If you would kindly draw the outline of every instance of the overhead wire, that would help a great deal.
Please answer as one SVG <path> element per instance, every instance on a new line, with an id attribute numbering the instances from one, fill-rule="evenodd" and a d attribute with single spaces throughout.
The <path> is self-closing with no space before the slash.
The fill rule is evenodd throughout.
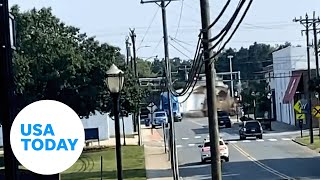
<path id="1" fill-rule="evenodd" d="M 196 85 L 199 79 L 200 73 L 197 73 L 197 76 L 193 85 L 191 89 L 191 90 L 187 96 L 183 101 L 182 101 L 178 103 L 182 103 L 186 102 L 193 92 Z M 200 67 L 200 71 L 201 69 L 201 68 L 204 64 L 203 62 Z"/>
<path id="2" fill-rule="evenodd" d="M 222 48 L 217 51 L 214 56 L 209 58 L 209 60 L 216 57 L 225 47 L 226 45 L 231 39 L 239 27 L 245 17 L 247 13 L 250 8 L 253 1 L 254 0 L 250 0 L 250 1 L 247 7 L 244 12 L 244 13 L 238 23 L 228 39 L 227 40 L 222 47 Z M 214 48 L 212 47 L 208 50 L 212 50 Z"/>
<path id="3" fill-rule="evenodd" d="M 199 53 L 197 58 L 194 62 L 194 66 L 192 66 L 193 71 L 190 76 L 185 86 L 181 91 L 182 92 L 178 92 L 172 87 L 170 88 L 170 92 L 175 96 L 183 96 L 187 93 L 188 93 L 190 88 L 196 85 L 191 85 L 197 83 L 197 79 L 196 76 L 200 74 L 201 68 L 204 63 L 202 60 L 203 54 L 203 52 L 202 52 L 200 53 Z"/>
<path id="4" fill-rule="evenodd" d="M 194 53 L 191 51 L 180 43 L 181 42 L 176 41 L 173 37 L 169 36 L 171 40 L 181 47 L 185 50 L 191 53 Z M 191 59 L 191 58 L 190 57 L 190 59 Z"/>
<path id="5" fill-rule="evenodd" d="M 161 37 L 157 44 L 152 52 L 152 55 L 155 53 L 163 39 L 163 37 Z"/>
<path id="6" fill-rule="evenodd" d="M 180 0 L 182 1 L 181 4 L 180 15 L 179 16 L 178 25 L 175 35 L 176 38 L 180 27 L 180 25 L 182 16 L 184 3 L 184 0 Z"/>
<path id="7" fill-rule="evenodd" d="M 189 43 L 178 39 L 176 38 L 171 38 L 177 42 L 179 42 L 189 46 L 193 46 L 194 48 L 194 44 Z"/>
<path id="8" fill-rule="evenodd" d="M 183 55 L 189 60 L 191 59 L 191 58 L 180 50 L 172 44 L 169 42 L 169 45 L 173 46 L 172 47 Z"/>
<path id="9" fill-rule="evenodd" d="M 203 49 L 200 54 L 201 46 L 203 40 L 199 37 L 198 43 L 193 63 L 190 77 L 187 82 L 184 88 L 179 92 L 176 91 L 173 87 L 171 83 L 168 84 L 170 85 L 169 89 L 172 95 L 177 96 L 183 96 L 189 92 L 188 96 L 186 98 L 183 102 L 187 100 L 191 94 L 198 81 L 200 72 L 204 63 L 203 59 Z M 232 17 L 226 25 L 217 36 L 214 37 L 209 40 L 211 42 L 217 40 L 215 39 L 219 39 L 217 43 L 216 41 L 215 48 L 218 44 L 222 43 L 223 38 L 224 38 L 231 28 L 239 13 L 245 3 L 245 0 L 241 0 L 239 3 L 237 8 L 235 12 Z M 218 21 L 224 13 L 228 6 L 230 2 L 230 0 L 229 0 L 224 7 L 214 22 L 210 24 L 210 28 L 203 30 L 202 31 L 208 30 L 214 26 Z M 252 0 L 251 0 L 248 6 L 245 11 L 245 12 L 232 34 L 233 35 L 234 33 L 238 28 L 252 3 Z M 166 72 L 166 76 L 168 76 L 168 72 L 169 74 L 167 67 L 165 68 Z M 222 50 L 221 48 L 219 52 L 221 52 L 224 47 L 225 47 L 226 43 L 224 43 Z M 228 42 L 231 38 L 229 37 L 227 41 Z M 220 53 L 215 53 L 215 57 L 218 54 Z M 189 93 L 190 88 L 193 89 Z M 203 34 L 201 32 L 199 36 Z M 212 50 L 213 48 L 209 49 Z"/>
<path id="10" fill-rule="evenodd" d="M 149 24 L 149 25 L 140 43 L 138 48 L 141 47 L 142 44 L 145 38 L 148 33 L 148 32 L 156 17 L 160 8 L 161 7 L 158 7 L 150 23 Z"/>
<path id="11" fill-rule="evenodd" d="M 194 60 L 192 67 L 192 71 L 191 76 L 188 80 L 188 81 L 185 86 L 182 90 L 181 92 L 176 92 L 173 87 L 170 87 L 171 91 L 171 93 L 175 96 L 182 96 L 186 94 L 192 86 L 193 87 L 194 87 L 196 82 L 194 80 L 195 77 L 198 73 L 199 70 L 200 72 L 203 64 L 200 59 L 201 59 L 202 55 L 203 52 L 201 52 L 200 58 L 198 52 L 199 54 L 198 48 L 200 51 L 200 46 L 202 41 L 198 41 L 199 43 L 197 46 L 197 48 Z M 228 1 L 220 14 L 221 15 L 217 17 L 218 21 L 219 19 L 222 15 L 230 2 L 231 1 Z M 242 0 L 239 4 L 239 5 L 244 4 Z M 230 23 L 232 22 L 230 19 L 229 26 L 231 27 Z M 218 22 L 217 21 L 216 19 L 214 23 Z M 238 11 L 240 10 L 236 9 L 238 10 L 236 13 L 238 13 Z M 213 26 L 212 24 L 211 28 Z M 225 29 L 227 29 L 226 26 Z M 207 31 L 209 29 L 208 27 Z M 202 35 L 202 33 L 199 34 Z M 201 40 L 200 37 L 199 40 Z"/>
<path id="12" fill-rule="evenodd" d="M 228 0 L 224 7 L 223 8 L 220 12 L 216 19 L 208 26 L 207 30 L 213 27 L 220 19 L 223 15 L 225 11 L 229 5 L 231 1 L 232 0 Z"/>
<path id="13" fill-rule="evenodd" d="M 201 61 L 201 59 L 203 52 L 200 53 L 201 47 L 201 36 L 202 34 L 200 32 L 198 42 L 192 66 L 190 76 L 187 82 L 181 92 L 177 92 L 173 87 L 170 87 L 170 89 L 171 93 L 175 96 L 182 96 L 187 93 L 192 85 L 192 83 L 196 74 L 197 74 Z"/>
<path id="14" fill-rule="evenodd" d="M 232 25 L 236 19 L 241 9 L 245 2 L 245 0 L 241 0 L 241 1 L 238 6 L 235 12 L 230 19 L 223 29 L 217 34 L 219 35 L 213 36 L 215 37 L 209 39 L 209 40 L 207 41 L 212 42 L 218 39 L 219 37 L 220 39 L 213 47 L 215 48 L 218 43 L 224 38 L 232 26 Z"/>

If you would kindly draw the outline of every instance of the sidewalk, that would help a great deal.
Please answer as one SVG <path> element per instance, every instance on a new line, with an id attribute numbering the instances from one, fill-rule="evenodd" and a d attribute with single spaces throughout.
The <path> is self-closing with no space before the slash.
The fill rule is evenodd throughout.
<path id="1" fill-rule="evenodd" d="M 154 128 L 153 133 L 151 133 L 151 129 L 144 126 L 142 126 L 141 131 L 142 137 L 142 141 L 144 145 L 145 155 L 145 161 L 147 180 L 172 180 L 172 173 L 171 168 L 170 161 L 168 161 L 168 155 L 164 151 L 163 143 L 163 139 L 158 132 Z"/>

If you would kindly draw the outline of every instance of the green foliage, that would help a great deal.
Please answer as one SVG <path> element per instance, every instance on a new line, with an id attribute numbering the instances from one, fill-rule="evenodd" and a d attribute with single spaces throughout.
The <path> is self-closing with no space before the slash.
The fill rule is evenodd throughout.
<path id="1" fill-rule="evenodd" d="M 136 111 L 133 104 L 142 98 L 143 92 L 138 91 L 139 87 L 134 84 L 138 81 L 132 77 L 132 73 L 127 68 L 124 63 L 124 56 L 120 53 L 120 49 L 105 43 L 100 43 L 93 37 L 89 37 L 85 34 L 81 33 L 79 29 L 72 26 L 68 26 L 53 15 L 50 8 L 35 9 L 25 12 L 20 12 L 18 6 L 13 6 L 11 10 L 17 21 L 17 49 L 14 55 L 14 67 L 15 79 L 17 87 L 17 96 L 20 109 L 32 102 L 43 99 L 50 99 L 60 101 L 70 106 L 81 116 L 87 116 L 93 113 L 97 110 L 104 113 L 109 112 L 112 107 L 109 94 L 105 82 L 106 72 L 113 62 L 126 73 L 124 89 L 122 93 L 121 108 L 129 112 Z"/>
<path id="2" fill-rule="evenodd" d="M 255 98 L 256 101 L 256 108 L 257 114 L 262 114 L 266 111 L 269 111 L 270 107 L 270 100 L 267 99 L 267 94 L 270 92 L 266 90 L 267 84 L 265 81 L 259 81 L 261 82 L 254 81 L 253 83 L 252 81 L 252 86 L 247 88 L 244 88 L 242 92 L 241 93 L 242 99 L 242 103 L 245 107 L 248 112 L 249 110 L 249 113 L 253 113 L 254 103 L 253 104 Z M 252 92 L 255 92 L 255 96 L 252 95 Z"/>
<path id="3" fill-rule="evenodd" d="M 272 53 L 275 49 L 276 48 L 269 46 L 271 45 L 254 43 L 253 45 L 249 46 L 249 48 L 241 48 L 237 51 L 236 49 L 228 49 L 221 53 L 217 59 L 217 61 L 215 65 L 217 72 L 229 72 L 230 70 L 229 60 L 226 56 L 232 55 L 234 56 L 232 60 L 233 66 L 233 71 L 241 71 L 241 78 L 246 79 L 251 79 L 262 78 L 261 74 L 256 74 L 257 72 L 262 71 L 265 66 L 272 64 Z"/>
<path id="4" fill-rule="evenodd" d="M 138 58 L 137 59 L 137 66 L 138 76 L 141 77 L 156 77 L 157 75 L 157 73 L 152 72 L 152 63 L 150 61 L 146 61 L 142 59 Z"/>

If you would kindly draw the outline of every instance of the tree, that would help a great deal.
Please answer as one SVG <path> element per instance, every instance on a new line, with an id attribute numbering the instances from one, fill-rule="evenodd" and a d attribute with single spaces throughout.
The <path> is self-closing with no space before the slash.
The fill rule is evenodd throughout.
<path id="1" fill-rule="evenodd" d="M 12 6 L 11 13 L 15 16 L 17 23 L 17 49 L 14 55 L 14 70 L 17 89 L 16 93 L 18 101 L 18 105 L 20 109 L 37 100 L 46 99 L 58 100 L 70 106 L 81 116 L 87 116 L 93 113 L 97 110 L 103 113 L 109 112 L 111 108 L 110 96 L 105 83 L 106 73 L 112 63 L 116 65 L 125 72 L 126 77 L 121 104 L 121 108 L 129 112 L 136 111 L 133 104 L 143 96 L 145 92 L 138 93 L 139 86 L 136 85 L 137 79 L 133 79 L 132 72 L 125 65 L 124 56 L 120 53 L 120 49 L 105 43 L 102 44 L 93 37 L 87 37 L 87 35 L 79 32 L 80 30 L 72 26 L 67 26 L 52 14 L 51 8 L 43 8 L 39 10 L 33 9 L 26 12 L 20 12 L 18 6 Z"/>
<path id="2" fill-rule="evenodd" d="M 153 72 L 152 71 L 152 63 L 150 61 L 146 61 L 142 59 L 138 58 L 137 59 L 137 66 L 138 76 L 141 77 L 156 77 L 157 74 Z"/>

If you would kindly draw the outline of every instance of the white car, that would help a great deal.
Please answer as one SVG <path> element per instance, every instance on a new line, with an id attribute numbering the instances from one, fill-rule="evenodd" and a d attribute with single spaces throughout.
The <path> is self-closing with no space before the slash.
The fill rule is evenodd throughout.
<path id="1" fill-rule="evenodd" d="M 201 163 L 203 163 L 210 159 L 211 155 L 210 150 L 210 141 L 205 139 L 203 144 L 198 146 L 200 149 L 201 147 Z M 221 160 L 226 161 L 224 162 L 229 162 L 229 154 L 228 143 L 226 142 L 221 138 L 219 140 L 219 147 Z"/>
<path id="2" fill-rule="evenodd" d="M 155 128 L 157 126 L 163 126 L 161 125 L 166 124 L 168 123 L 168 119 L 167 114 L 165 111 L 156 111 L 158 112 L 154 112 L 153 115 L 151 125 L 152 123 L 152 128 Z"/>

